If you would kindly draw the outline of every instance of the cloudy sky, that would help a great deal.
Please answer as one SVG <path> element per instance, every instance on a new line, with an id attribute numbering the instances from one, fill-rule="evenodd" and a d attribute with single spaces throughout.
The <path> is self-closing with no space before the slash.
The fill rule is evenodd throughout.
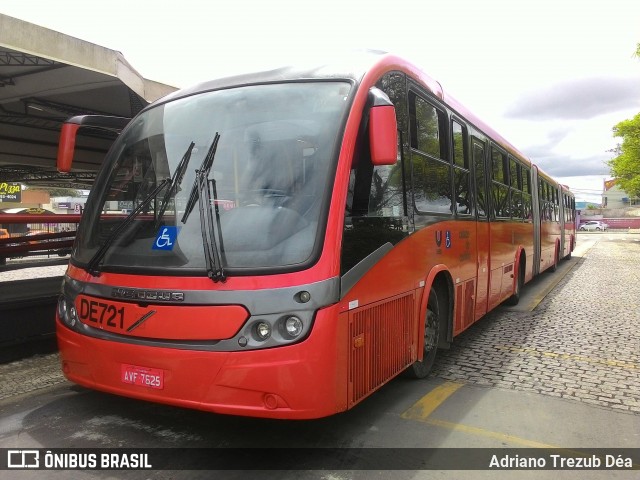
<path id="1" fill-rule="evenodd" d="M 0 0 L 0 12 L 122 52 L 129 62 L 146 78 L 181 87 L 213 78 L 308 60 L 309 56 L 368 48 L 383 49 L 409 58 L 442 83 L 444 89 L 465 104 L 550 174 L 566 182 L 575 192 L 579 200 L 599 201 L 603 178 L 608 177 L 607 161 L 619 140 L 612 137 L 611 129 L 615 124 L 640 112 L 640 59 L 632 56 L 640 39 L 640 0 L 390 0 L 206 0 L 156 1 L 116 0 Z"/>

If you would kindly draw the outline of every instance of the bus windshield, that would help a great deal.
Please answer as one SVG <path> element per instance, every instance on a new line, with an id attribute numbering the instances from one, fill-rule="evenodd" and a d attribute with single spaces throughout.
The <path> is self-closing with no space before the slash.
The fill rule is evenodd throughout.
<path id="1" fill-rule="evenodd" d="M 91 265 L 90 271 L 123 271 L 140 268 L 149 269 L 205 272 L 209 269 L 207 249 L 215 245 L 218 268 L 255 273 L 255 269 L 297 269 L 312 261 L 317 252 L 335 163 L 333 157 L 346 112 L 351 84 L 338 81 L 254 85 L 206 92 L 159 104 L 136 117 L 113 145 L 88 199 L 72 260 L 81 266 Z"/>

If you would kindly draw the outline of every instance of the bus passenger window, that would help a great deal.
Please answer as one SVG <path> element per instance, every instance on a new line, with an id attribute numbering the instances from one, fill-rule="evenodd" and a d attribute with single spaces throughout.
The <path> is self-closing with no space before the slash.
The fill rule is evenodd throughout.
<path id="1" fill-rule="evenodd" d="M 510 179 L 511 187 L 515 189 L 522 190 L 522 181 L 520 173 L 521 172 L 520 168 L 520 164 L 516 162 L 513 158 L 509 157 L 509 169 L 510 171 L 509 175 Z"/>
<path id="2" fill-rule="evenodd" d="M 524 214 L 523 195 L 520 191 L 513 189 L 512 188 L 511 193 L 511 214 L 514 219 L 521 219 L 525 218 Z"/>
<path id="3" fill-rule="evenodd" d="M 467 129 L 455 121 L 452 121 L 452 140 L 454 187 L 454 193 L 453 197 L 455 200 L 456 210 L 456 214 L 464 216 L 473 214 L 473 200 L 471 194 L 470 182 L 469 165 L 467 150 Z"/>
<path id="4" fill-rule="evenodd" d="M 523 184 L 522 191 L 525 193 L 531 194 L 532 193 L 531 189 L 530 178 L 530 172 L 529 168 L 523 166 L 522 169 L 522 180 Z"/>
<path id="5" fill-rule="evenodd" d="M 413 182 L 415 207 L 417 212 L 424 213 L 453 214 L 452 169 L 450 164 L 446 160 L 446 144 L 443 140 L 446 136 L 442 134 L 445 126 L 445 114 L 412 92 L 409 93 L 411 152 L 411 156 L 413 168 Z"/>
<path id="6" fill-rule="evenodd" d="M 476 188 L 476 193 L 478 216 L 481 218 L 486 218 L 487 214 L 486 193 L 486 179 L 485 172 L 484 151 L 485 151 L 483 146 L 474 140 L 473 145 L 473 161 L 475 170 Z"/>
<path id="7" fill-rule="evenodd" d="M 470 176 L 468 170 L 454 167 L 454 180 L 456 211 L 458 215 L 471 215 L 473 212 L 471 191 L 470 188 Z"/>
<path id="8" fill-rule="evenodd" d="M 411 136 L 411 147 L 433 157 L 442 159 L 446 159 L 446 148 L 444 140 L 445 115 L 423 99 L 417 96 L 414 92 L 409 92 L 410 104 Z"/>
<path id="9" fill-rule="evenodd" d="M 504 166 L 505 159 L 505 155 L 499 151 L 492 147 L 492 177 L 493 181 L 499 182 L 505 185 L 506 181 L 506 178 Z"/>
<path id="10" fill-rule="evenodd" d="M 458 122 L 452 120 L 452 131 L 453 153 L 453 162 L 455 166 L 467 169 L 469 169 L 469 164 L 466 150 L 466 137 L 467 139 L 466 129 L 461 126 Z"/>
<path id="11" fill-rule="evenodd" d="M 510 211 L 511 207 L 510 194 L 508 183 L 508 168 L 505 168 L 505 164 L 508 165 L 505 154 L 493 146 L 491 150 L 492 156 L 492 197 L 495 217 L 500 218 L 508 218 L 512 215 Z"/>
<path id="12" fill-rule="evenodd" d="M 444 162 L 427 157 L 413 155 L 414 193 L 415 206 L 418 212 L 423 213 L 429 213 L 452 214 L 451 166 Z"/>

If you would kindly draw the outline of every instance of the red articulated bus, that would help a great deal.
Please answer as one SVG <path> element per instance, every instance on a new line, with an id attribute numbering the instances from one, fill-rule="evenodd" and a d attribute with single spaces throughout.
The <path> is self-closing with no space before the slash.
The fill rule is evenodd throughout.
<path id="1" fill-rule="evenodd" d="M 570 255 L 575 243 L 575 202 L 571 192 L 540 171 L 504 139 L 443 92 L 441 86 L 409 62 L 389 54 L 367 53 L 348 63 L 305 70 L 288 68 L 213 81 L 171 94 L 148 107 L 128 123 L 110 149 L 87 202 L 58 305 L 57 330 L 63 370 L 68 379 L 87 387 L 144 400 L 227 414 L 289 419 L 318 418 L 349 409 L 403 371 L 420 379 L 431 371 L 437 350 L 502 302 L 517 302 L 525 283 Z M 109 125 L 109 120 L 76 117 L 63 126 L 59 158 L 68 170 L 78 129 L 84 125 Z"/>

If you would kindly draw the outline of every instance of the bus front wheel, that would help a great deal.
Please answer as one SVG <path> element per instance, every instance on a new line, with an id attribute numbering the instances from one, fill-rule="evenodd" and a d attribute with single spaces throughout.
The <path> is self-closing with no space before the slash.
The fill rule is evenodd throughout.
<path id="1" fill-rule="evenodd" d="M 435 362 L 440 332 L 440 312 L 438 296 L 436 290 L 431 288 L 429 295 L 425 321 L 424 336 L 424 344 L 423 359 L 415 362 L 407 369 L 407 375 L 413 378 L 421 379 L 426 377 L 431 371 Z"/>

